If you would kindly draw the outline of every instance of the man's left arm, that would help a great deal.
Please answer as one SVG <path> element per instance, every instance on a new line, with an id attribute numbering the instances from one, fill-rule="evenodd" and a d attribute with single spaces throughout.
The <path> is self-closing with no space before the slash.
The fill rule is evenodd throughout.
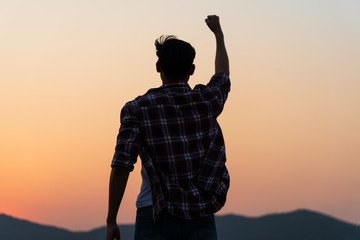
<path id="1" fill-rule="evenodd" d="M 113 167 L 111 171 L 109 187 L 109 201 L 108 205 L 107 228 L 107 233 L 106 240 L 112 240 L 115 238 L 120 240 L 120 232 L 116 222 L 116 219 L 119 207 L 125 190 L 129 174 L 128 169 L 121 167 Z"/>
<path id="2" fill-rule="evenodd" d="M 109 190 L 108 217 L 107 215 L 107 240 L 114 240 L 114 238 L 120 240 L 120 232 L 116 222 L 116 219 L 119 208 L 126 186 L 129 174 L 133 169 L 136 162 L 141 142 L 140 132 L 133 109 L 130 103 L 126 103 L 121 112 L 121 125 L 117 139 L 114 156 L 111 164 L 112 168 L 110 177 Z"/>

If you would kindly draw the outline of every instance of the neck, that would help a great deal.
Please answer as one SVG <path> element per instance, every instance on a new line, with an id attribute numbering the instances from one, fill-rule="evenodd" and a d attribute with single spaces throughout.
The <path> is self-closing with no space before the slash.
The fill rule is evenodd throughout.
<path id="1" fill-rule="evenodd" d="M 162 74 L 161 73 L 161 77 L 163 85 L 169 83 L 183 82 L 187 83 L 190 77 L 190 75 L 189 75 L 183 79 L 178 80 L 170 79 L 166 78 L 166 76 Z"/>

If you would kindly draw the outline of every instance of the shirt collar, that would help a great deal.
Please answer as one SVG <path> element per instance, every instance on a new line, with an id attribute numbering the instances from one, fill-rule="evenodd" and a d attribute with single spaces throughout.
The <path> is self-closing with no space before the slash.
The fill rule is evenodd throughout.
<path id="1" fill-rule="evenodd" d="M 163 84 L 160 88 L 160 89 L 164 88 L 173 87 L 186 87 L 190 88 L 189 84 L 186 82 L 168 82 L 170 83 Z"/>

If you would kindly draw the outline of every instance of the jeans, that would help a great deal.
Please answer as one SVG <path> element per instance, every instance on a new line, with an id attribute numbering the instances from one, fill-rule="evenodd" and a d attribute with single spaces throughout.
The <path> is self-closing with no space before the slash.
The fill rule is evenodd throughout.
<path id="1" fill-rule="evenodd" d="M 166 212 L 162 211 L 157 218 L 156 222 L 153 221 L 152 210 L 152 206 L 144 207 L 137 210 L 136 222 L 135 227 L 135 240 L 217 240 L 217 236 L 214 215 L 212 215 L 202 218 L 194 220 L 186 220 L 173 216 Z"/>

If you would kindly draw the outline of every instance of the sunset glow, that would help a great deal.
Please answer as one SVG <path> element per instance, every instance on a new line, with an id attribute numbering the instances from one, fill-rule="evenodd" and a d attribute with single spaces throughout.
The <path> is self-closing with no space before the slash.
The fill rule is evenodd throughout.
<path id="1" fill-rule="evenodd" d="M 220 16 L 229 55 L 232 86 L 228 101 L 219 121 L 224 134 L 231 182 L 227 203 L 219 214 L 232 213 L 249 216 L 255 216 L 304 208 L 322 212 L 352 223 L 360 224 L 360 107 L 360 2 L 354 0 L 340 1 L 285 1 L 281 0 L 237 1 L 151 1 L 75 0 L 35 1 L 16 0 L 0 2 L 0 132 L 0 212 L 24 219 L 74 230 L 87 230 L 105 225 L 111 159 L 114 151 L 121 107 L 128 101 L 152 88 L 162 85 L 155 68 L 156 59 L 154 42 L 161 34 L 173 34 L 193 45 L 196 50 L 196 72 L 189 82 L 190 86 L 207 83 L 214 71 L 215 40 L 203 21 L 208 14 L 216 14 Z M 140 159 L 130 177 L 118 218 L 118 223 L 133 223 L 135 219 L 135 202 L 141 184 Z"/>

